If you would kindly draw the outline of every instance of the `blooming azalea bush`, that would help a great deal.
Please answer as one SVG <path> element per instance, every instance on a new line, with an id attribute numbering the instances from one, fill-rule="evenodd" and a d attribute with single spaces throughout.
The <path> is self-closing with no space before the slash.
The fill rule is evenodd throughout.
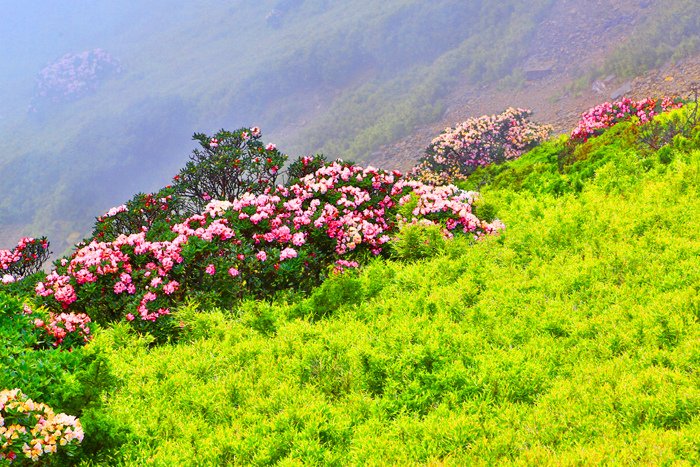
<path id="1" fill-rule="evenodd" d="M 92 339 L 90 326 L 91 318 L 84 313 L 66 312 L 56 313 L 24 303 L 18 298 L 12 299 L 10 295 L 0 294 L 0 336 L 9 342 L 10 336 L 17 332 L 23 336 L 21 346 L 34 349 L 53 348 L 63 350 L 70 350 L 84 345 Z"/>
<path id="2" fill-rule="evenodd" d="M 606 102 L 594 107 L 583 113 L 577 126 L 571 133 L 571 142 L 584 142 L 590 138 L 599 135 L 604 131 L 618 123 L 636 118 L 640 125 L 649 122 L 657 115 L 662 112 L 673 109 L 680 108 L 684 105 L 682 100 L 669 97 L 662 98 L 647 98 L 637 101 L 627 98 L 612 102 Z"/>
<path id="3" fill-rule="evenodd" d="M 414 177 L 428 183 L 450 183 L 465 178 L 477 168 L 517 158 L 523 153 L 546 139 L 552 127 L 530 122 L 531 110 L 510 108 L 500 114 L 469 119 L 452 128 L 448 128 L 432 141 L 425 154 L 410 174 Z"/>
<path id="4" fill-rule="evenodd" d="M 462 191 L 453 186 L 436 187 L 404 178 L 400 173 L 362 167 L 338 161 L 324 166 L 290 186 L 269 188 L 262 193 L 244 192 L 237 200 L 211 200 L 202 212 L 190 216 L 179 222 L 169 222 L 170 230 L 155 238 L 149 235 L 149 227 L 144 225 L 139 233 L 123 234 L 110 241 L 93 240 L 80 248 L 70 257 L 56 262 L 56 269 L 37 285 L 36 291 L 49 307 L 66 311 L 87 311 L 94 319 L 111 320 L 124 318 L 146 326 L 170 314 L 173 306 L 187 293 L 210 291 L 225 303 L 249 294 L 258 296 L 269 295 L 282 288 L 295 287 L 307 288 L 317 284 L 329 272 L 355 267 L 366 257 L 387 253 L 388 245 L 402 224 L 419 220 L 442 226 L 447 235 L 458 233 L 479 237 L 502 229 L 500 222 L 486 223 L 470 212 L 475 193 Z"/>
<path id="5" fill-rule="evenodd" d="M 113 208 L 97 218 L 90 240 L 112 241 L 122 234 L 127 235 L 146 231 L 148 239 L 158 239 L 164 233 L 161 229 L 169 230 L 173 224 L 201 211 L 213 199 L 232 200 L 245 193 L 260 193 L 275 187 L 287 156 L 279 152 L 273 143 L 265 144 L 261 141 L 262 134 L 258 127 L 240 129 L 233 132 L 222 130 L 214 136 L 195 133 L 194 137 L 202 147 L 194 150 L 187 165 L 173 179 L 173 183 L 155 193 L 137 194 L 127 203 Z M 290 179 L 316 171 L 326 160 L 321 156 L 300 159 L 292 164 L 287 172 Z"/>
<path id="6" fill-rule="evenodd" d="M 36 101 L 64 102 L 81 97 L 96 89 L 103 80 L 122 71 L 119 62 L 107 52 L 101 49 L 94 49 L 80 52 L 66 54 L 56 61 L 50 64 L 41 70 L 36 81 L 37 88 L 36 93 Z"/>
<path id="7" fill-rule="evenodd" d="M 69 455 L 74 454 L 78 445 L 83 439 L 84 435 L 80 420 L 75 417 L 61 413 L 56 414 L 50 407 L 45 404 L 34 402 L 18 389 L 0 391 L 0 460 L 11 463 L 27 464 L 30 460 L 35 463 L 60 450 Z"/>
<path id="8" fill-rule="evenodd" d="M 35 318 L 34 322 L 34 326 L 42 331 L 41 342 L 47 347 L 71 349 L 85 344 L 90 341 L 92 337 L 89 325 L 91 321 L 90 317 L 84 313 L 59 313 L 49 312 L 48 319 L 44 320 L 39 317 Z"/>
<path id="9" fill-rule="evenodd" d="M 12 283 L 28 275 L 34 274 L 39 271 L 51 253 L 49 249 L 49 243 L 45 237 L 39 238 L 23 237 L 13 249 L 9 250 L 0 249 L 0 283 L 5 284 Z"/>

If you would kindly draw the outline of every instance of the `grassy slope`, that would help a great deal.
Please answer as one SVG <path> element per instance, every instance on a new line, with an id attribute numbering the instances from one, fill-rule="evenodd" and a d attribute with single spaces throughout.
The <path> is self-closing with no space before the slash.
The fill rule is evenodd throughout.
<path id="1" fill-rule="evenodd" d="M 525 156 L 500 174 L 533 175 L 521 190 L 499 187 L 496 180 L 482 189 L 484 200 L 495 206 L 508 231 L 472 246 L 465 240 L 453 241 L 443 256 L 412 264 L 378 260 L 355 278 L 348 276 L 327 282 L 310 298 L 264 304 L 251 302 L 229 312 L 196 313 L 193 303 L 180 311 L 186 334 L 181 344 L 151 348 L 119 326 L 102 334 L 95 344 L 105 350 L 120 384 L 107 400 L 105 415 L 128 429 L 133 440 L 112 454 L 115 460 L 138 463 L 247 463 L 399 464 L 443 461 L 448 464 L 511 462 L 532 464 L 700 462 L 700 391 L 699 387 L 700 281 L 700 150 L 677 151 L 669 164 L 660 163 L 657 156 L 620 143 L 621 134 L 597 142 L 587 162 L 596 171 L 558 196 L 536 192 L 556 177 L 571 181 L 576 170 L 562 178 L 546 154 L 556 143 Z"/>

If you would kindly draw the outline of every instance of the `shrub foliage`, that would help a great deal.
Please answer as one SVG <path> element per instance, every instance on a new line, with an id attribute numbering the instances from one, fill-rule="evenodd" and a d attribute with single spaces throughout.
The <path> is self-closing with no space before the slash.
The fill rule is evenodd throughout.
<path id="1" fill-rule="evenodd" d="M 424 156 L 413 170 L 412 175 L 427 182 L 440 183 L 451 183 L 465 178 L 477 168 L 514 159 L 544 140 L 551 131 L 551 127 L 534 123 L 528 120 L 532 113 L 525 109 L 509 108 L 501 114 L 468 119 L 455 127 L 446 129 L 432 141 Z"/>

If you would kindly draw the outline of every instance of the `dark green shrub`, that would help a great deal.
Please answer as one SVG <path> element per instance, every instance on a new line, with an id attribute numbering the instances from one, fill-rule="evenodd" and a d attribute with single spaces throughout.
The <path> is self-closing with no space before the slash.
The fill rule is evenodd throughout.
<path id="1" fill-rule="evenodd" d="M 312 156 L 303 156 L 291 163 L 287 170 L 287 180 L 286 185 L 291 185 L 297 183 L 302 178 L 315 172 L 326 164 L 327 160 L 325 156 L 321 154 L 319 154 Z"/>
<path id="2" fill-rule="evenodd" d="M 202 146 L 193 151 L 189 161 L 176 177 L 175 181 L 190 213 L 201 212 L 211 199 L 233 201 L 245 193 L 260 194 L 275 187 L 280 170 L 286 161 L 287 156 L 279 152 L 274 144 L 264 144 L 261 140 L 260 128 L 242 128 L 232 132 L 223 129 L 212 136 L 197 132 L 193 137 Z"/>

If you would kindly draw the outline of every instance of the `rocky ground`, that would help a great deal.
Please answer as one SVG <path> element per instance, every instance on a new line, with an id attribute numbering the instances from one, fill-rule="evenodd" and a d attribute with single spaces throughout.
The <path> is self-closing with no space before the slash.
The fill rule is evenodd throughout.
<path id="1" fill-rule="evenodd" d="M 575 127 L 581 113 L 598 104 L 624 95 L 635 98 L 665 95 L 688 96 L 693 83 L 700 82 L 700 55 L 667 65 L 630 80 L 609 76 L 581 84 L 581 78 L 586 72 L 600 65 L 617 44 L 626 38 L 650 1 L 626 1 L 596 0 L 592 2 L 563 2 L 542 23 L 527 62 L 523 64 L 523 81 L 514 86 L 495 84 L 479 88 L 465 86 L 455 91 L 448 100 L 451 104 L 438 122 L 418 128 L 409 136 L 382 148 L 373 154 L 369 162 L 380 167 L 403 170 L 410 169 L 433 138 L 445 128 L 471 117 L 500 112 L 510 106 L 530 109 L 534 112 L 533 120 L 553 125 L 555 133 L 566 133 Z M 593 11 L 598 12 L 594 22 L 588 22 L 584 30 L 578 18 Z M 570 31 L 566 36 L 558 33 L 563 30 Z"/>

